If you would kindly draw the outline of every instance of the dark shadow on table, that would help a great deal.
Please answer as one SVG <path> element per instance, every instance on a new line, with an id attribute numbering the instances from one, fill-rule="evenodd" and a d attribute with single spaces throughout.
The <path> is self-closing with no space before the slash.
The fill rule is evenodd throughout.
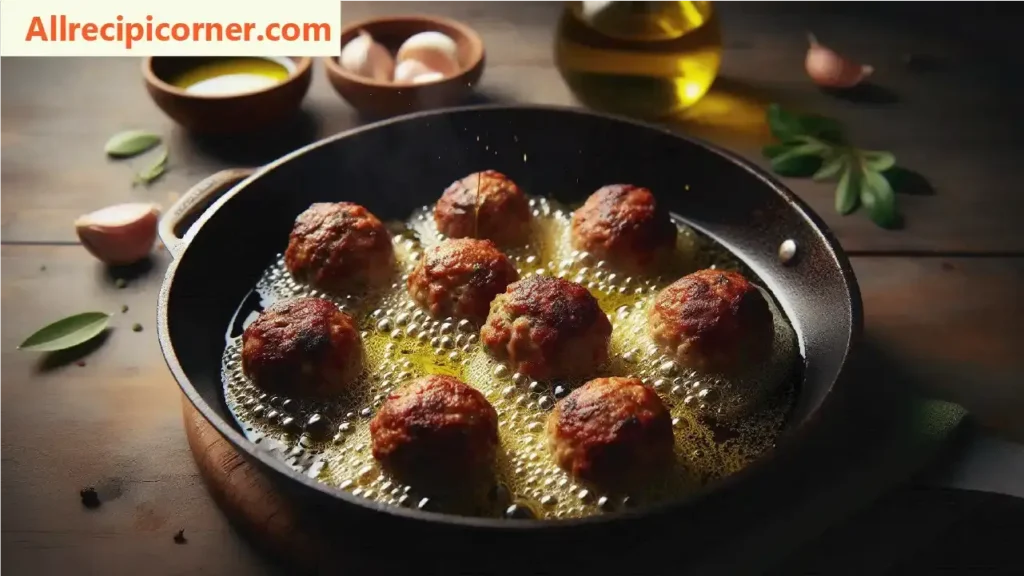
<path id="1" fill-rule="evenodd" d="M 306 109 L 302 109 L 282 124 L 255 133 L 224 135 L 206 135 L 190 133 L 179 129 L 181 136 L 199 151 L 229 165 L 258 166 L 271 162 L 297 149 L 343 130 L 391 118 L 395 116 L 379 116 L 352 110 L 348 121 L 338 124 L 328 125 L 318 116 Z M 475 91 L 458 105 L 465 106 L 514 103 L 514 99 L 493 91 Z"/>
<path id="2" fill-rule="evenodd" d="M 1017 527 L 1005 534 L 1019 534 L 1024 524 L 1024 501 L 992 495 L 925 487 L 915 479 L 926 466 L 954 448 L 960 442 L 962 409 L 952 404 L 914 397 L 912 389 L 924 389 L 913 381 L 900 362 L 868 337 L 855 364 L 856 377 L 848 392 L 851 399 L 857 398 L 844 416 L 852 432 L 846 449 L 861 453 L 886 452 L 892 486 L 877 485 L 882 496 L 811 539 L 770 569 L 770 574 L 863 575 L 930 574 L 952 569 L 952 573 L 970 573 L 971 568 L 987 567 L 986 574 L 1009 574 L 1013 570 L 1011 536 L 1000 536 L 1000 530 Z M 989 516 L 1002 503 L 1014 512 Z M 989 513 L 974 513 L 974 503 L 984 503 Z M 963 539 L 954 545 L 953 535 Z M 976 537 L 965 533 L 976 529 Z"/>
<path id="3" fill-rule="evenodd" d="M 937 193 L 929 181 L 920 173 L 910 169 L 899 166 L 896 166 L 885 172 L 885 175 L 895 193 L 918 196 L 932 196 Z"/>
<path id="4" fill-rule="evenodd" d="M 124 287 L 123 283 L 127 283 L 136 280 L 145 278 L 157 270 L 162 270 L 162 266 L 158 266 L 159 255 L 152 254 L 139 261 L 129 265 L 115 266 L 107 266 L 103 267 L 103 278 L 105 283 Z"/>
<path id="5" fill-rule="evenodd" d="M 461 104 L 466 106 L 485 105 L 514 104 L 515 98 L 493 90 L 475 90 Z"/>
<path id="6" fill-rule="evenodd" d="M 901 56 L 901 62 L 908 72 L 915 74 L 920 73 L 922 74 L 945 71 L 948 67 L 948 63 L 945 59 L 931 54 L 917 53 L 906 53 Z"/>
<path id="7" fill-rule="evenodd" d="M 855 575 L 864 576 L 934 574 L 972 574 L 1003 575 L 1020 574 L 1019 534 L 1024 533 L 1024 500 L 1002 494 L 918 485 L 911 482 L 882 497 L 872 505 L 833 527 L 789 557 L 773 571 L 773 575 L 811 574 L 823 576 Z M 956 444 L 959 434 L 950 439 L 950 444 Z"/>
<path id="8" fill-rule="evenodd" d="M 858 85 L 847 89 L 823 88 L 820 90 L 828 96 L 839 99 L 858 104 L 877 105 L 892 105 L 900 102 L 900 98 L 896 92 L 884 86 L 875 83 L 871 81 L 866 81 Z"/>
<path id="9" fill-rule="evenodd" d="M 317 140 L 321 129 L 321 120 L 306 109 L 302 109 L 281 124 L 263 130 L 246 134 L 212 135 L 197 134 L 183 131 L 183 137 L 200 152 L 211 156 L 225 163 L 236 165 L 259 166 L 277 159 L 282 156 Z"/>
<path id="10" fill-rule="evenodd" d="M 81 366 L 85 365 L 87 357 L 103 346 L 110 336 L 112 329 L 108 328 L 97 336 L 85 342 L 74 347 L 48 353 L 41 358 L 36 366 L 36 370 L 41 373 L 45 373 L 65 367 L 75 363 Z"/>
<path id="11" fill-rule="evenodd" d="M 451 107 L 471 106 L 494 105 L 504 104 L 513 105 L 517 103 L 514 98 L 509 97 L 493 91 L 485 91 L 476 90 L 470 94 L 460 102 Z M 382 116 L 360 111 L 357 115 L 361 124 L 366 124 L 383 120 L 397 116 L 398 115 Z M 412 110 L 408 113 L 415 113 L 417 110 Z M 429 107 L 423 111 L 429 110 Z"/>

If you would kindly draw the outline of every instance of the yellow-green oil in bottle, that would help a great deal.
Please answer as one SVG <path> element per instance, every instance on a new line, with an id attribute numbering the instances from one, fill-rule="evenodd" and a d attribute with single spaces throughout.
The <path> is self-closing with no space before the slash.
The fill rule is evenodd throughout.
<path id="1" fill-rule="evenodd" d="M 568 2 L 559 23 L 556 37 L 555 58 L 558 69 L 577 99 L 586 106 L 611 112 L 645 118 L 663 118 L 690 107 L 703 97 L 713 82 L 719 70 L 722 42 L 719 25 L 712 2 L 586 2 Z"/>

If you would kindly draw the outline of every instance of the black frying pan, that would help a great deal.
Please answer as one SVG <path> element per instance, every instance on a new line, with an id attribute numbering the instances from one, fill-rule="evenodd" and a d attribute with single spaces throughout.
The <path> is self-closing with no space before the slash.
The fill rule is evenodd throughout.
<path id="1" fill-rule="evenodd" d="M 254 172 L 232 171 L 217 174 L 198 185 L 169 210 L 161 223 L 161 238 L 175 259 L 167 271 L 158 304 L 159 339 L 168 364 L 185 395 L 214 427 L 308 510 L 307 522 L 334 541 L 325 554 L 341 554 L 345 562 L 317 557 L 318 566 L 348 573 L 395 568 L 407 562 L 421 572 L 436 567 L 444 572 L 533 571 L 563 563 L 573 568 L 645 571 L 660 560 L 712 546 L 758 516 L 783 513 L 788 498 L 799 495 L 801 470 L 814 465 L 807 449 L 821 428 L 823 408 L 833 398 L 862 323 L 860 295 L 848 261 L 820 219 L 783 186 L 742 159 L 707 144 L 654 127 L 572 108 L 487 106 L 421 113 L 365 126 L 312 144 Z M 389 507 L 356 498 L 291 470 L 241 435 L 223 401 L 219 365 L 231 316 L 274 256 L 284 248 L 295 217 L 313 202 L 349 200 L 362 204 L 383 219 L 404 218 L 415 208 L 433 202 L 450 182 L 485 168 L 507 173 L 528 194 L 551 195 L 565 202 L 578 203 L 603 184 L 626 182 L 650 188 L 669 210 L 736 253 L 761 279 L 779 301 L 798 334 L 805 361 L 798 401 L 774 452 L 690 500 L 579 520 L 540 521 L 467 518 Z M 211 204 L 181 238 L 177 231 L 202 205 L 240 179 L 244 179 Z M 797 256 L 785 266 L 778 257 L 781 242 L 793 240 Z"/>

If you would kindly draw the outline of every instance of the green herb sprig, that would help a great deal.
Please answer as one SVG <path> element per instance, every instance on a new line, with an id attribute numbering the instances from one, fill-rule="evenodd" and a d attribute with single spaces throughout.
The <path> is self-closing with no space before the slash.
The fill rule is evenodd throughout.
<path id="1" fill-rule="evenodd" d="M 846 215 L 863 206 L 876 224 L 885 228 L 894 228 L 899 221 L 894 191 L 886 173 L 896 166 L 895 156 L 891 152 L 856 148 L 847 141 L 841 125 L 833 119 L 817 115 L 801 115 L 784 110 L 777 104 L 771 104 L 767 111 L 767 121 L 772 134 L 780 142 L 763 147 L 763 155 L 771 161 L 771 169 L 779 175 L 790 177 L 810 177 L 818 181 L 836 181 L 835 208 L 838 213 Z"/>
<path id="2" fill-rule="evenodd" d="M 169 153 L 166 146 L 162 144 L 162 138 L 157 134 L 143 130 L 127 130 L 111 136 L 105 144 L 104 149 L 108 156 L 121 159 L 134 157 L 159 146 L 159 151 L 155 161 L 141 171 L 136 174 L 133 183 L 147 185 L 158 178 L 166 171 Z"/>
<path id="3" fill-rule="evenodd" d="M 138 184 L 148 184 L 161 176 L 165 172 L 169 155 L 166 147 L 161 147 L 160 153 L 155 161 L 142 171 L 136 174 L 134 182 Z"/>

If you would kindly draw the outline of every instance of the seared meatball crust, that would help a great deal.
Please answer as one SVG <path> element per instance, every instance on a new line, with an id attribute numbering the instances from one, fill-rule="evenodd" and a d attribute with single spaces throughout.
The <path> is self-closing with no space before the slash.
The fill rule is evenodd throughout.
<path id="1" fill-rule="evenodd" d="M 548 444 L 558 465 L 574 477 L 590 483 L 606 487 L 619 487 L 648 478 L 672 460 L 674 441 L 670 414 L 656 393 L 636 378 L 610 377 L 591 380 L 557 403 L 547 421 Z"/>
<path id="2" fill-rule="evenodd" d="M 514 370 L 535 378 L 544 379 L 583 376 L 591 373 L 607 360 L 611 325 L 595 298 L 581 285 L 564 279 L 546 276 L 530 276 L 508 286 L 505 293 L 494 299 L 486 322 L 481 331 L 481 340 L 493 356 L 509 364 Z"/>
<path id="3" fill-rule="evenodd" d="M 448 239 L 426 250 L 407 281 L 407 289 L 412 298 L 435 318 L 455 317 L 468 319 L 479 324 L 486 318 L 491 301 L 511 283 L 518 280 L 518 272 L 508 257 L 499 250 L 492 241 L 467 238 L 457 239 Z"/>
<path id="4" fill-rule="evenodd" d="M 373 457 L 386 469 L 398 476 L 416 484 L 435 487 L 441 484 L 470 482 L 487 475 L 493 463 L 498 443 L 497 414 L 483 394 L 454 377 L 443 375 L 430 375 L 413 380 L 389 395 L 371 422 L 370 428 Z"/>
<path id="5" fill-rule="evenodd" d="M 245 328 L 242 338 L 242 365 L 244 373 L 259 388 L 269 393 L 304 398 L 324 398 L 343 393 L 359 375 L 362 369 L 361 339 L 354 319 L 328 300 L 305 297 L 273 303 Z"/>
<path id="6" fill-rule="evenodd" d="M 737 372 L 755 367 L 770 355 L 774 334 L 773 316 L 768 304 L 760 290 L 739 273 L 719 270 L 705 269 L 687 275 L 662 290 L 656 297 L 648 316 L 650 334 L 679 364 L 700 371 Z"/>
<path id="7" fill-rule="evenodd" d="M 444 235 L 451 238 L 474 238 L 489 239 L 500 245 L 519 245 L 528 238 L 531 216 L 528 199 L 515 183 L 502 173 L 492 170 L 487 170 L 472 174 L 450 185 L 443 193 L 434 208 L 434 217 L 437 228 Z"/>
<path id="8" fill-rule="evenodd" d="M 348 202 L 314 203 L 296 218 L 285 255 L 286 266 L 295 278 L 326 291 L 335 293 L 378 285 L 390 279 L 393 273 L 394 252 L 391 238 L 383 223 L 363 206 Z"/>
<path id="9" fill-rule="evenodd" d="M 583 205 L 573 213 L 571 224 L 572 246 L 609 263 L 614 268 L 632 273 L 643 273 L 656 269 L 673 250 L 677 231 L 668 214 L 658 208 L 655 197 L 648 189 L 631 185 L 616 184 L 602 187 L 591 195 Z"/>

